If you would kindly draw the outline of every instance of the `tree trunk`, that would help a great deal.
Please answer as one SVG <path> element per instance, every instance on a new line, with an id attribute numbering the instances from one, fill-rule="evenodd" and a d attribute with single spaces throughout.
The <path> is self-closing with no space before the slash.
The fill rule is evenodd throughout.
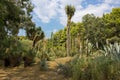
<path id="1" fill-rule="evenodd" d="M 67 55 L 68 57 L 70 53 L 70 49 L 71 45 L 69 44 L 71 44 L 70 39 L 70 22 L 71 22 L 69 18 L 68 17 L 67 26 Z"/>

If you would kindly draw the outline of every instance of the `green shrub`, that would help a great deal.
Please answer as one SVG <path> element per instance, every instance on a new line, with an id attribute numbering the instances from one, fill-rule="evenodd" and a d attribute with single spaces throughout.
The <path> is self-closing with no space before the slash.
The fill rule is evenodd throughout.
<path id="1" fill-rule="evenodd" d="M 12 36 L 10 37 L 9 37 L 5 39 L 0 42 L 2 45 L 0 45 L 0 49 L 1 53 L 0 56 L 0 60 L 3 60 L 4 61 L 4 65 L 11 66 L 15 66 L 18 65 L 16 66 L 20 65 L 23 60 L 22 58 L 24 58 L 25 64 L 31 63 L 34 62 L 34 58 L 36 55 L 35 51 L 34 50 L 33 48 L 32 50 L 32 41 L 28 40 L 18 40 L 17 37 Z"/>
<path id="2" fill-rule="evenodd" d="M 93 59 L 93 58 L 88 57 L 84 58 L 86 57 L 79 58 L 75 64 L 74 65 L 72 69 L 74 70 L 72 70 L 73 72 L 72 79 L 75 80 L 118 80 L 120 79 L 119 75 L 120 77 L 120 66 L 119 68 L 120 64 L 120 60 L 119 62 L 114 59 L 109 58 L 111 57 L 99 56 L 101 57 L 97 57 Z"/>
<path id="3" fill-rule="evenodd" d="M 24 67 L 26 67 L 32 65 L 35 61 L 34 60 L 36 56 L 36 52 L 34 48 L 32 48 L 32 41 L 28 40 L 21 40 L 20 42 L 22 46 L 21 51 L 22 51 L 22 55 L 24 63 Z"/>
<path id="4" fill-rule="evenodd" d="M 73 74 L 72 79 L 75 80 L 85 80 L 89 79 L 89 73 L 87 75 L 86 72 L 87 70 L 89 72 L 88 65 L 89 67 L 89 60 L 88 62 L 89 59 L 83 57 L 80 59 L 79 57 L 74 64 L 73 62 L 73 66 L 74 65 L 72 69 L 73 70 Z"/>
<path id="5" fill-rule="evenodd" d="M 79 53 L 79 50 L 77 48 L 73 47 L 70 52 L 70 56 L 73 56 Z"/>
<path id="6" fill-rule="evenodd" d="M 73 67 L 76 63 L 79 58 L 79 55 L 77 55 L 79 54 L 75 55 L 73 59 L 70 61 L 64 64 L 58 63 L 56 64 L 58 64 L 57 68 L 59 69 L 56 71 L 60 74 L 62 74 L 66 77 L 71 77 L 73 74 Z"/>
<path id="7" fill-rule="evenodd" d="M 34 50 L 35 49 L 30 49 L 27 53 L 23 55 L 24 64 L 24 68 L 25 67 L 32 65 L 35 61 L 34 60 L 36 56 L 36 54 Z"/>
<path id="8" fill-rule="evenodd" d="M 65 57 L 66 55 L 66 49 L 65 48 L 61 46 L 56 46 L 58 47 L 54 47 L 53 50 L 56 57 Z"/>
<path id="9" fill-rule="evenodd" d="M 15 37 L 12 37 L 8 38 L 2 42 L 4 43 L 4 48 L 2 50 L 2 54 L 3 52 L 2 57 L 3 57 L 2 60 L 4 61 L 4 65 L 5 67 L 12 66 L 10 67 L 19 66 L 20 65 L 22 58 L 21 48 L 21 44 L 19 40 L 18 41 Z"/>
<path id="10" fill-rule="evenodd" d="M 115 43 L 113 44 L 106 44 L 108 45 L 104 46 L 104 50 L 100 50 L 96 53 L 99 54 L 100 51 L 100 54 L 103 54 L 101 55 L 96 55 L 95 56 L 93 55 L 85 57 L 83 54 L 82 56 L 77 58 L 76 56 L 72 61 L 72 65 L 75 65 L 73 66 L 72 67 L 72 79 L 75 80 L 120 80 L 120 45 L 119 43 Z"/>
<path id="11" fill-rule="evenodd" d="M 72 69 L 70 68 L 72 68 L 70 63 L 67 63 L 63 65 L 64 64 L 58 63 L 58 67 L 56 68 L 58 68 L 57 72 L 60 74 L 62 74 L 66 77 L 70 77 L 72 74 Z"/>
<path id="12" fill-rule="evenodd" d="M 48 70 L 48 66 L 46 62 L 46 60 L 41 60 L 40 63 L 40 69 L 41 71 L 45 71 Z"/>

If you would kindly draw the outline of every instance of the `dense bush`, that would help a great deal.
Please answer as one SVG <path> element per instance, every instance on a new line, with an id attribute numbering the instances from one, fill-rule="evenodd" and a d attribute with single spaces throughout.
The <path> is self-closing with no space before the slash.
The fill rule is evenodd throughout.
<path id="1" fill-rule="evenodd" d="M 90 56 L 82 55 L 77 54 L 72 60 L 64 65 L 63 64 L 59 64 L 58 68 L 58 72 L 61 74 L 64 74 L 66 76 L 72 77 L 72 80 L 120 80 L 120 55 L 119 57 L 120 53 L 119 54 L 120 50 L 120 46 L 119 48 L 120 44 L 118 43 L 114 43 L 116 44 L 109 44 L 103 47 L 106 49 L 97 51 L 96 52 L 91 54 Z"/>
<path id="2" fill-rule="evenodd" d="M 72 79 L 75 80 L 114 80 L 112 79 L 117 80 L 119 80 L 120 79 L 119 75 L 120 77 L 120 60 L 119 62 L 113 59 L 113 60 L 108 57 L 100 56 L 102 57 L 97 57 L 94 59 L 88 58 L 84 58 L 78 59 L 78 61 L 74 64 L 73 69 L 73 74 Z"/>
<path id="3" fill-rule="evenodd" d="M 65 64 L 58 63 L 57 69 L 58 67 L 57 72 L 60 74 L 62 74 L 66 77 L 70 77 L 72 74 L 72 66 L 69 62 Z"/>
<path id="4" fill-rule="evenodd" d="M 24 67 L 30 66 L 31 64 L 35 62 L 34 59 L 36 56 L 36 54 L 34 50 L 32 49 L 30 49 L 23 57 L 24 63 Z"/>
<path id="5" fill-rule="evenodd" d="M 58 46 L 53 48 L 56 58 L 57 57 L 65 57 L 66 55 L 66 49 L 64 47 Z"/>
<path id="6" fill-rule="evenodd" d="M 14 37 L 9 37 L 11 38 L 6 38 L 3 42 L 2 46 L 4 46 L 4 48 L 0 48 L 2 53 L 1 54 L 1 60 L 5 61 L 4 62 L 4 64 L 3 64 L 5 67 L 12 66 L 12 67 L 20 65 L 22 58 L 21 46 L 20 41 L 19 41 Z"/>
<path id="7" fill-rule="evenodd" d="M 119 54 L 120 50 L 120 46 L 119 48 L 120 45 L 117 43 L 113 44 L 114 45 L 110 44 L 106 45 L 108 46 L 104 46 L 104 51 L 101 51 L 106 55 L 95 56 L 97 57 L 93 56 L 95 57 L 83 57 L 83 56 L 80 58 L 78 58 L 77 57 L 76 62 L 75 62 L 71 65 L 75 65 L 72 68 L 73 76 L 72 74 L 72 79 L 75 80 L 120 80 L 120 55 L 119 57 L 120 53 Z"/>
<path id="8" fill-rule="evenodd" d="M 24 62 L 24 66 L 32 65 L 30 64 L 34 62 L 34 57 L 35 59 L 36 54 L 33 48 L 32 47 L 32 41 L 28 40 L 22 40 L 22 41 L 17 39 L 16 37 L 10 37 L 8 38 L 7 38 L 1 42 L 2 44 L 0 48 L 1 51 L 0 56 L 1 64 L 2 62 L 1 66 L 4 65 L 6 67 L 12 66 L 10 67 L 18 66 L 23 62 Z M 4 63 L 5 64 L 2 63 L 3 61 Z"/>
<path id="9" fill-rule="evenodd" d="M 22 46 L 21 50 L 22 52 L 22 56 L 24 63 L 24 67 L 29 66 L 33 63 L 35 62 L 34 59 L 36 57 L 36 53 L 34 48 L 32 48 L 32 41 L 28 40 L 22 40 L 21 42 Z"/>

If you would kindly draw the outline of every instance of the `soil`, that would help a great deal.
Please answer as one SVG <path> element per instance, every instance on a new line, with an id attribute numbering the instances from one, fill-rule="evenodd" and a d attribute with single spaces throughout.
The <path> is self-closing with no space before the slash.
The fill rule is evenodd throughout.
<path id="1" fill-rule="evenodd" d="M 25 68 L 22 66 L 11 68 L 0 68 L 0 80 L 70 80 L 63 75 L 62 74 L 58 74 L 57 69 L 58 64 L 56 63 L 60 63 L 64 64 L 72 59 L 70 58 L 72 57 L 66 57 L 64 58 L 55 59 L 54 61 L 47 61 L 48 66 L 48 70 L 46 71 L 41 71 L 40 68 L 39 64 L 37 63 L 32 66 L 28 67 L 25 67 Z"/>

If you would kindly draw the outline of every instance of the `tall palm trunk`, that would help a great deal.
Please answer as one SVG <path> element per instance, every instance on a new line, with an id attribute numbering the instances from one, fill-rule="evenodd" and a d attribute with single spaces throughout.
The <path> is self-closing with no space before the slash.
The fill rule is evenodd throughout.
<path id="1" fill-rule="evenodd" d="M 71 21 L 70 20 L 72 19 L 68 18 L 67 23 L 67 35 L 66 33 L 67 37 L 67 56 L 71 55 L 70 54 L 70 49 L 71 45 L 70 38 L 70 25 Z"/>
<path id="2" fill-rule="evenodd" d="M 71 55 L 70 54 L 71 43 L 70 38 L 70 29 L 71 19 L 74 14 L 75 10 L 74 6 L 68 5 L 65 7 L 65 9 L 67 16 L 68 20 L 67 18 L 67 30 L 66 34 L 67 36 L 67 56 Z"/>

